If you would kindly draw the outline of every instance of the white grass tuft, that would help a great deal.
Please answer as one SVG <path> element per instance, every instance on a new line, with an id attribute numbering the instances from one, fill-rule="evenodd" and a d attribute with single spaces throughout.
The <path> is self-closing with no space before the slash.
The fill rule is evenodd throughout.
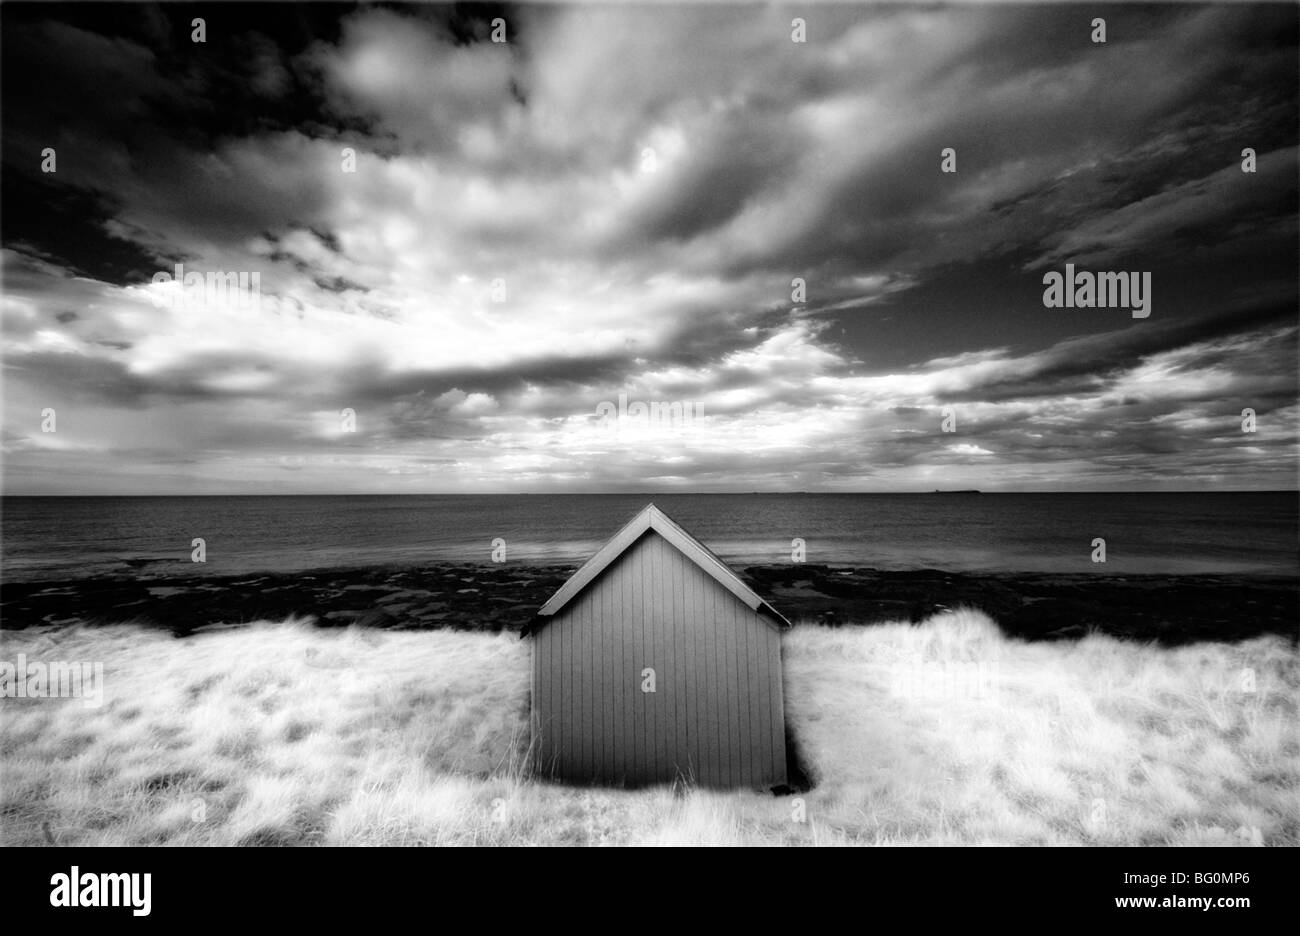
<path id="1" fill-rule="evenodd" d="M 839 628 L 797 627 L 785 637 L 787 717 L 815 786 L 798 797 L 681 787 L 629 791 L 563 786 L 531 777 L 527 768 L 528 644 L 509 635 L 316 629 L 299 620 L 179 638 L 135 626 L 33 630 L 0 634 L 0 657 L 103 661 L 106 704 L 95 710 L 76 700 L 0 700 L 0 842 L 7 844 L 396 844 L 703 844 L 1279 844 L 1300 844 L 1300 743 L 1296 728 L 1300 668 L 1294 647 L 1279 638 L 1165 649 L 1094 635 L 1076 642 L 1030 644 L 1005 638 L 984 614 L 958 610 L 923 623 Z"/>

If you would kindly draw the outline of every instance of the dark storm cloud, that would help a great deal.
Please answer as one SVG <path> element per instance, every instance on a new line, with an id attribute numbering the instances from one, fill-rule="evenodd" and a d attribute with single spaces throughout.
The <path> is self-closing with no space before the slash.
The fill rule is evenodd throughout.
<path id="1" fill-rule="evenodd" d="M 763 112 L 731 115 L 722 125 L 711 127 L 711 134 L 688 158 L 685 164 L 645 194 L 643 206 L 636 210 L 631 222 L 640 237 L 653 241 L 685 241 L 714 229 L 735 217 L 755 195 L 780 184 L 794 166 L 799 153 L 798 138 L 789 132 L 788 114 Z"/>
<path id="2" fill-rule="evenodd" d="M 86 458 L 83 481 L 100 468 L 190 465 L 205 479 L 287 471 L 321 485 L 395 476 L 419 485 L 423 465 L 455 485 L 791 487 L 905 485 L 922 476 L 1028 485 L 1206 479 L 1206 483 L 1274 484 L 1294 454 L 1297 215 L 1297 13 L 1293 6 L 956 6 L 671 7 L 222 5 L 207 11 L 208 43 L 191 43 L 188 5 L 4 6 L 3 79 L 6 392 L 14 404 L 18 477 L 78 478 L 68 453 Z M 1041 275 L 1066 263 L 1152 273 L 1154 315 L 1136 323 L 1119 311 L 1043 309 Z M 192 270 L 257 272 L 261 311 L 167 308 L 150 279 L 180 261 Z M 601 434 L 594 409 L 618 396 L 702 404 L 707 426 L 671 437 Z M 77 410 L 78 438 L 33 436 L 29 416 L 56 398 Z M 1232 434 L 1232 417 L 1247 405 L 1268 416 L 1262 436 Z M 789 42 L 791 15 L 808 18 L 809 43 Z M 942 433 L 937 413 L 956 405 L 962 431 Z M 489 41 L 494 17 L 509 21 L 510 43 Z M 1107 44 L 1088 40 L 1093 16 L 1107 18 Z M 44 147 L 58 150 L 58 173 L 39 171 Z M 958 172 L 940 173 L 940 150 L 955 149 Z M 1257 173 L 1239 171 L 1244 146 L 1258 153 Z M 358 412 L 357 432 L 339 430 L 343 408 Z M 791 298 L 795 277 L 804 280 L 807 302 Z"/>

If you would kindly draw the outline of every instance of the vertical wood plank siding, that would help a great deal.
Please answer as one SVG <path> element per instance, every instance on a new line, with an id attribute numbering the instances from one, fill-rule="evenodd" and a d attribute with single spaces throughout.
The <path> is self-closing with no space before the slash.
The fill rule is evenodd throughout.
<path id="1" fill-rule="evenodd" d="M 536 762 L 542 773 L 566 780 L 637 784 L 667 782 L 683 776 L 713 787 L 766 787 L 786 782 L 780 632 L 724 588 L 654 531 L 646 533 L 579 595 L 533 635 L 533 718 Z M 644 669 L 655 670 L 656 692 L 642 693 Z"/>

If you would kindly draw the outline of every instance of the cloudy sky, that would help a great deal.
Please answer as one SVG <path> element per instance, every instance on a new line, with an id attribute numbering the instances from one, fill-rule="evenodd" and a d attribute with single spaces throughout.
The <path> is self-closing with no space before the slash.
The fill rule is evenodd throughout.
<path id="1" fill-rule="evenodd" d="M 1297 6 L 908 5 L 441 6 L 202 4 L 52 6 L 3 4 L 3 489 L 5 493 L 253 493 L 684 490 L 1209 490 L 1295 487 L 1300 417 L 1297 386 Z M 1150 272 L 1152 310 L 1044 308 L 1043 275 L 1069 263 L 1086 270 Z M 155 272 L 257 272 L 261 303 L 171 304 Z M 622 393 L 628 401 L 689 403 L 702 409 L 687 424 L 651 425 L 596 416 Z M 1094 17 L 1106 19 L 1106 44 L 1091 42 Z M 192 42 L 192 17 L 205 18 L 206 43 Z M 1243 148 L 1257 151 L 1257 172 L 1241 171 Z M 793 18 L 806 20 L 806 43 L 791 41 Z M 490 41 L 496 17 L 505 20 L 508 43 Z M 1243 433 L 1241 411 L 1256 410 L 1257 432 Z M 941 172 L 941 151 L 951 147 L 958 171 Z M 55 172 L 41 172 L 44 149 L 55 150 Z"/>

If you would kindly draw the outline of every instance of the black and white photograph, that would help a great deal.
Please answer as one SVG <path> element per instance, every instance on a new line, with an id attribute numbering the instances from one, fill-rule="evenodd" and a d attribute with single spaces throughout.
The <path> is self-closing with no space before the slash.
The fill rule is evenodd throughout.
<path id="1" fill-rule="evenodd" d="M 1300 4 L 1264 3 L 902 2 L 146 3 L 0 3 L 0 324 L 0 845 L 36 849 L 265 846 L 1294 847 L 1300 844 Z M 1157 906 L 1246 922 L 1245 851 L 1135 861 L 1087 886 L 1116 917 Z M 150 879 L 42 850 L 64 869 L 30 899 L 43 905 L 150 915 Z"/>

